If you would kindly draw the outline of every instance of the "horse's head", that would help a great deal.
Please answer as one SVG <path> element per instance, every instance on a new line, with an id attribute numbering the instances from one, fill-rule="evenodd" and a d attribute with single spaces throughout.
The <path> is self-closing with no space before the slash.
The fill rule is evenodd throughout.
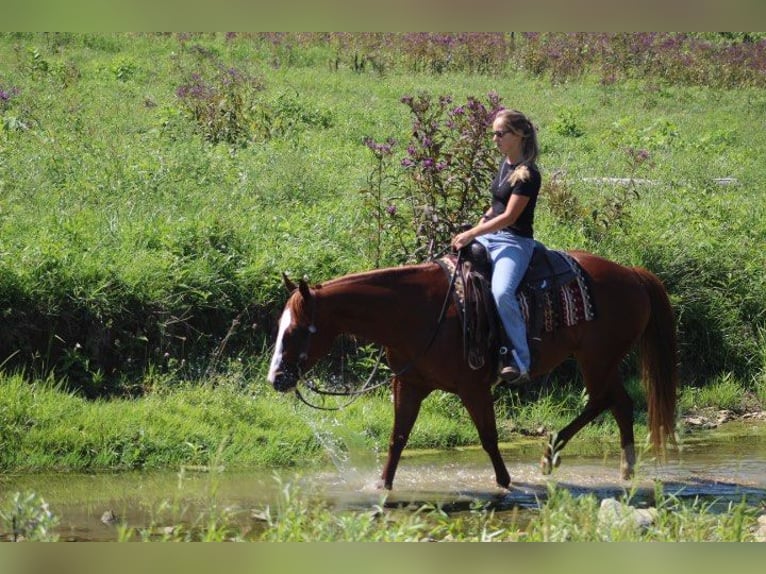
<path id="1" fill-rule="evenodd" d="M 295 389 L 302 375 L 314 365 L 327 345 L 317 329 L 317 296 L 313 289 L 302 279 L 297 286 L 284 275 L 285 284 L 292 293 L 285 306 L 280 320 L 278 333 L 267 379 L 277 391 L 287 392 Z"/>

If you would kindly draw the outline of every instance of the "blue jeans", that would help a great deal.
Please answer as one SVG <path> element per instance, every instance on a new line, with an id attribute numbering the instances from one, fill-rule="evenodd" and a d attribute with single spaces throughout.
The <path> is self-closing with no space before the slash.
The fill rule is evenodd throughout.
<path id="1" fill-rule="evenodd" d="M 478 237 L 477 241 L 486 247 L 493 266 L 491 287 L 500 318 L 509 342 L 513 349 L 514 357 L 521 373 L 529 371 L 531 359 L 527 341 L 526 326 L 517 298 L 516 292 L 531 260 L 535 245 L 534 239 L 519 236 L 507 231 L 502 230 Z"/>

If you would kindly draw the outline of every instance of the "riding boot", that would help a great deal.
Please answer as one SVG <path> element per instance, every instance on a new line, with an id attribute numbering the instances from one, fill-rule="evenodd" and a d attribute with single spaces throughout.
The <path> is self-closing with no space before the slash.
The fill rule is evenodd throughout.
<path id="1" fill-rule="evenodd" d="M 516 364 L 518 364 L 514 357 L 515 353 L 509 342 L 499 348 L 499 375 L 502 380 L 509 383 L 524 383 L 530 380 L 527 372 L 522 373 Z"/>

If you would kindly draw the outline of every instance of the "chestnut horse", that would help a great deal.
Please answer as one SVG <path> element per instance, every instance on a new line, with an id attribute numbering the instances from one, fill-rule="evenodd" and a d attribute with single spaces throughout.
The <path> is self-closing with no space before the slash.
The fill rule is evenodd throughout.
<path id="1" fill-rule="evenodd" d="M 498 485 L 509 489 L 511 480 L 499 450 L 492 387 L 498 380 L 492 360 L 477 370 L 470 368 L 463 354 L 463 333 L 456 307 L 451 298 L 445 313 L 441 313 L 451 285 L 443 269 L 435 262 L 350 274 L 311 287 L 302 279 L 296 287 L 285 275 L 285 283 L 292 292 L 284 309 L 267 380 L 280 392 L 295 391 L 303 374 L 329 352 L 333 340 L 341 334 L 351 334 L 385 347 L 393 378 L 394 421 L 386 462 L 382 472 L 382 487 L 391 489 L 398 463 L 424 399 L 436 389 L 457 394 L 473 420 L 482 446 L 492 461 Z M 653 446 L 659 451 L 674 434 L 677 384 L 676 338 L 673 312 L 664 286 L 654 274 L 640 267 L 628 268 L 585 252 L 570 253 L 589 277 L 596 318 L 543 335 L 538 347 L 539 354 L 530 374 L 534 377 L 548 373 L 572 354 L 577 360 L 589 398 L 582 412 L 546 446 L 541 463 L 545 474 L 559 461 L 558 453 L 579 430 L 609 408 L 617 423 L 621 441 L 621 474 L 626 480 L 632 476 L 635 463 L 632 401 L 625 389 L 618 367 L 636 342 L 640 345 L 641 371 L 648 407 L 648 424 Z"/>

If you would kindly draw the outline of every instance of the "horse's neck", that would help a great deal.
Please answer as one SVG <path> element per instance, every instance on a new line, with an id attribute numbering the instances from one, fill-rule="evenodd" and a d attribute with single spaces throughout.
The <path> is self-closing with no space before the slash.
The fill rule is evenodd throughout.
<path id="1" fill-rule="evenodd" d="M 391 268 L 347 276 L 325 283 L 322 288 L 322 300 L 327 307 L 339 332 L 359 336 L 380 344 L 391 344 L 391 339 L 396 337 L 396 331 L 421 329 L 425 325 L 433 323 L 435 318 L 431 317 L 432 296 L 431 282 L 440 279 L 431 267 L 422 265 Z"/>

